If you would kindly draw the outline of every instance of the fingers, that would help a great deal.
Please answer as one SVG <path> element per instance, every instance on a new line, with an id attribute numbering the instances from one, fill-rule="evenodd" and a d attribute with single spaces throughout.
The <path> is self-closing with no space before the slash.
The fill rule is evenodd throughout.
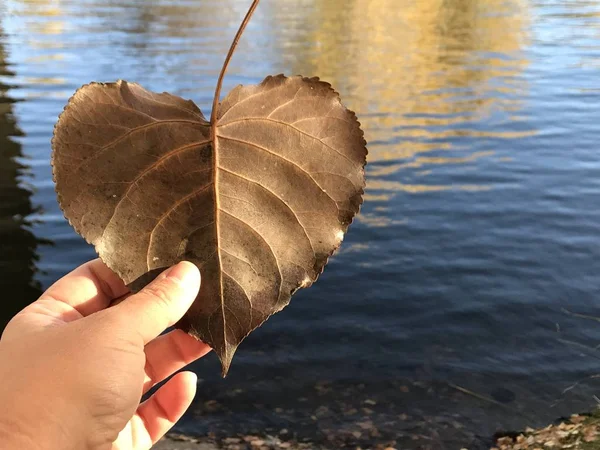
<path id="1" fill-rule="evenodd" d="M 145 347 L 146 363 L 145 371 L 146 375 L 144 383 L 143 392 L 147 392 L 151 387 L 165 379 L 195 360 L 200 358 L 208 353 L 211 349 L 208 345 L 200 341 L 180 330 L 174 330 L 153 340 Z"/>
<path id="2" fill-rule="evenodd" d="M 58 301 L 66 304 L 78 311 L 82 316 L 86 316 L 110 306 L 111 301 L 128 293 L 129 291 L 120 278 L 113 272 L 99 259 L 95 259 L 79 267 L 56 282 L 41 296 L 39 300 L 48 301 Z"/>
<path id="3" fill-rule="evenodd" d="M 182 372 L 177 374 L 162 387 L 151 397 L 139 406 L 137 411 L 130 423 L 132 436 L 132 449 L 148 449 L 162 437 L 179 420 L 190 405 L 194 397 L 196 391 L 197 379 L 196 375 L 190 372 Z"/>
<path id="4" fill-rule="evenodd" d="M 128 322 L 135 332 L 139 333 L 145 345 L 167 328 L 177 322 L 191 306 L 197 295 L 200 287 L 200 272 L 193 263 L 183 261 L 165 271 L 152 282 L 138 293 L 131 296 L 126 300 L 111 308 L 111 314 L 117 314 L 119 318 Z"/>

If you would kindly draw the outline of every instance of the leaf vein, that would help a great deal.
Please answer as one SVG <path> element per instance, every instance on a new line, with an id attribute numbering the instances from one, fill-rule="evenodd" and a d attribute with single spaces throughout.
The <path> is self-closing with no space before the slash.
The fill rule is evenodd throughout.
<path id="1" fill-rule="evenodd" d="M 127 132 L 110 142 L 99 148 L 100 149 L 89 158 L 84 161 L 81 165 L 77 167 L 76 171 L 78 171 L 84 166 L 88 164 L 92 160 L 96 159 L 108 149 L 119 143 L 131 135 L 137 132 L 149 129 L 156 126 L 175 123 L 187 123 L 197 125 L 199 124 L 199 122 L 190 120 L 176 119 L 166 120 L 153 122 L 136 127 L 131 129 Z M 98 125 L 95 124 L 91 126 L 97 127 Z M 80 122 L 82 122 L 75 118 L 74 119 Z"/>
<path id="2" fill-rule="evenodd" d="M 243 103 L 259 95 L 268 93 L 276 89 L 277 89 L 281 88 L 285 86 L 285 82 L 281 84 L 270 88 L 266 90 L 259 90 L 253 94 L 252 94 L 245 98 L 240 101 L 239 100 L 228 109 L 222 116 L 218 118 L 218 122 L 222 121 L 225 116 L 231 111 Z M 261 85 L 259 85 L 255 87 L 259 87 Z"/>
<path id="3" fill-rule="evenodd" d="M 243 221 L 234 215 L 225 210 L 221 209 L 221 213 L 222 212 L 237 221 L 240 222 L 249 228 L 259 236 L 269 249 L 275 261 L 276 265 L 279 275 L 280 280 L 279 283 L 278 290 L 280 293 L 283 283 L 283 276 L 279 262 L 273 248 L 265 238 L 253 227 L 249 224 Z"/>
<path id="4" fill-rule="evenodd" d="M 201 141 L 195 143 L 189 144 L 173 150 L 168 153 L 155 161 L 137 176 L 131 183 L 119 201 L 116 205 L 113 212 L 102 234 L 101 239 L 103 238 L 106 230 L 109 226 L 113 220 L 116 214 L 118 209 L 121 204 L 131 191 L 138 181 L 153 170 L 155 169 L 167 160 L 174 155 L 179 153 L 196 147 L 207 143 L 211 141 Z"/>
<path id="5" fill-rule="evenodd" d="M 314 117 L 309 117 L 300 119 L 291 123 L 293 125 L 307 120 L 322 119 L 329 119 L 338 120 L 345 123 L 350 125 L 354 125 L 355 123 L 348 121 L 338 117 L 326 116 L 312 116 Z"/>
<path id="6" fill-rule="evenodd" d="M 250 306 L 250 324 L 252 324 L 252 311 L 253 309 L 251 300 L 249 295 L 243 286 L 231 275 L 227 271 L 223 270 L 223 273 L 231 280 L 242 289 L 247 300 Z M 225 307 L 237 321 L 241 329 L 245 329 L 244 328 L 241 323 L 241 322 L 237 316 L 230 307 L 223 303 Z"/>
<path id="7" fill-rule="evenodd" d="M 148 114 L 133 108 L 130 106 L 126 106 L 116 103 L 106 103 L 102 102 L 94 101 L 90 98 L 90 102 L 92 102 L 96 105 L 100 105 L 120 108 L 126 111 L 135 113 L 143 116 L 148 118 L 153 122 L 155 122 L 160 121 Z"/>
<path id="8" fill-rule="evenodd" d="M 349 158 L 337 149 L 326 143 L 321 139 L 306 132 L 296 127 L 292 124 L 270 118 L 258 117 L 247 117 L 245 118 L 237 119 L 229 122 L 225 124 L 219 124 L 218 127 L 224 127 L 238 122 L 251 121 L 265 121 L 289 127 L 303 135 L 311 138 L 319 142 L 324 146 L 328 148 L 338 154 L 356 167 L 356 163 Z M 220 138 L 224 136 L 219 135 Z"/>
<path id="9" fill-rule="evenodd" d="M 301 87 L 300 86 L 294 95 L 291 99 L 278 106 L 272 110 L 266 118 L 271 118 L 274 113 L 280 109 L 284 107 L 292 102 L 296 100 L 297 96 L 301 89 Z"/>
<path id="10" fill-rule="evenodd" d="M 232 175 L 245 180 L 249 182 L 257 185 L 277 199 L 286 206 L 286 207 L 294 216 L 299 225 L 303 232 L 310 246 L 314 255 L 315 251 L 312 242 L 306 231 L 304 226 L 295 212 L 290 205 L 269 188 L 263 185 L 259 182 L 246 177 L 242 175 L 220 167 L 220 169 L 231 174 Z"/>
<path id="11" fill-rule="evenodd" d="M 145 99 L 168 108 L 173 108 L 187 114 L 191 114 L 196 117 L 203 121 L 206 120 L 201 113 L 191 110 L 186 109 L 174 104 L 163 102 L 158 100 L 153 96 L 156 95 L 157 96 L 161 94 L 152 93 L 142 88 L 143 89 L 142 93 L 137 93 L 137 94 L 130 90 L 132 95 L 141 97 Z M 186 102 L 186 100 L 180 97 L 168 95 L 182 101 Z M 148 92 L 155 95 L 147 96 L 143 95 L 144 92 Z"/>
<path id="12" fill-rule="evenodd" d="M 228 254 L 234 258 L 239 260 L 248 265 L 255 274 L 257 276 L 259 276 L 258 273 L 250 262 L 244 258 L 241 257 L 233 253 L 228 251 L 223 248 L 221 248 L 222 251 Z"/>
<path id="13" fill-rule="evenodd" d="M 152 229 L 150 235 L 146 260 L 148 260 L 149 256 L 149 252 L 152 245 L 153 236 L 155 231 L 161 224 L 165 219 L 170 214 L 187 201 L 208 188 L 214 183 L 211 182 L 185 196 L 179 200 L 171 207 L 167 211 L 161 215 L 156 224 Z M 148 271 L 150 270 L 148 266 Z"/>
<path id="14" fill-rule="evenodd" d="M 219 138 L 244 144 L 251 146 L 264 151 L 273 155 L 291 164 L 306 174 L 319 188 L 324 193 L 335 203 L 335 201 L 321 186 L 314 178 L 311 173 L 302 167 L 297 163 L 279 154 L 257 144 L 250 142 L 238 139 L 225 136 L 218 136 Z"/>

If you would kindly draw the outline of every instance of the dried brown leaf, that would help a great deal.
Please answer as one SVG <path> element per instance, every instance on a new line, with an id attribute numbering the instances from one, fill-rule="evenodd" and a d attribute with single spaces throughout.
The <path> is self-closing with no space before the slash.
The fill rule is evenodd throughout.
<path id="1" fill-rule="evenodd" d="M 258 85 L 235 88 L 218 107 L 214 129 L 194 103 L 167 93 L 155 94 L 132 82 L 92 83 L 79 89 L 68 103 L 57 124 L 53 140 L 53 171 L 60 205 L 73 228 L 95 247 L 102 260 L 136 292 L 166 268 L 184 259 L 194 262 L 202 272 L 202 286 L 196 301 L 178 326 L 211 346 L 220 358 L 225 375 L 238 345 L 254 329 L 286 306 L 295 290 L 312 285 L 322 271 L 330 255 L 337 249 L 362 202 L 366 149 L 363 134 L 354 113 L 345 108 L 330 85 L 315 78 L 270 76 Z"/>

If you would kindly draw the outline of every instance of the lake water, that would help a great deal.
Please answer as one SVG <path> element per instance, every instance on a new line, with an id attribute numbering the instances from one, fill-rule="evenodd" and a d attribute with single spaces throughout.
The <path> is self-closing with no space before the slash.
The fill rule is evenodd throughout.
<path id="1" fill-rule="evenodd" d="M 228 378 L 222 381 L 214 354 L 192 365 L 201 378 L 197 400 L 177 430 L 192 434 L 281 433 L 341 448 L 395 441 L 401 448 L 486 448 L 494 431 L 537 425 L 596 406 L 600 364 L 600 322 L 579 315 L 600 317 L 600 2 L 589 0 L 263 0 L 241 43 L 224 83 L 224 93 L 238 84 L 258 83 L 269 73 L 316 75 L 332 83 L 362 122 L 369 147 L 365 203 L 342 248 L 315 286 L 296 295 L 290 306 L 251 335 L 240 347 Z M 250 0 L 5 0 L 0 2 L 0 253 L 1 323 L 37 296 L 42 288 L 96 254 L 68 225 L 56 203 L 49 159 L 53 125 L 69 97 L 81 84 L 123 78 L 158 92 L 166 91 L 194 100 L 208 116 L 215 82 L 226 51 Z"/>

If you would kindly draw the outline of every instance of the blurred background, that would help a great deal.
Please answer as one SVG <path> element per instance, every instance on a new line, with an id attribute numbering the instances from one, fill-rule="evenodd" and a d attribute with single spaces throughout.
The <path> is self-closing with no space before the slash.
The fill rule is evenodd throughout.
<path id="1" fill-rule="evenodd" d="M 296 295 L 287 309 L 272 318 L 241 345 L 227 379 L 223 380 L 214 354 L 192 365 L 201 378 L 197 399 L 177 430 L 187 434 L 225 436 L 252 433 L 286 436 L 342 448 L 396 441 L 401 448 L 487 448 L 494 431 L 546 424 L 563 415 L 592 409 L 600 400 L 594 396 L 600 386 L 593 376 L 600 373 L 600 323 L 587 316 L 599 316 L 600 284 L 600 0 L 263 0 L 244 36 L 225 79 L 224 92 L 239 84 L 259 83 L 267 74 L 318 76 L 332 83 L 348 107 L 357 113 L 369 144 L 365 205 L 338 253 L 315 286 Z M 0 0 L 0 325 L 37 296 L 43 288 L 96 253 L 66 223 L 55 199 L 50 164 L 50 139 L 58 115 L 76 88 L 91 81 L 132 80 L 155 92 L 167 91 L 195 101 L 208 117 L 215 83 L 227 48 L 251 0 Z"/>

